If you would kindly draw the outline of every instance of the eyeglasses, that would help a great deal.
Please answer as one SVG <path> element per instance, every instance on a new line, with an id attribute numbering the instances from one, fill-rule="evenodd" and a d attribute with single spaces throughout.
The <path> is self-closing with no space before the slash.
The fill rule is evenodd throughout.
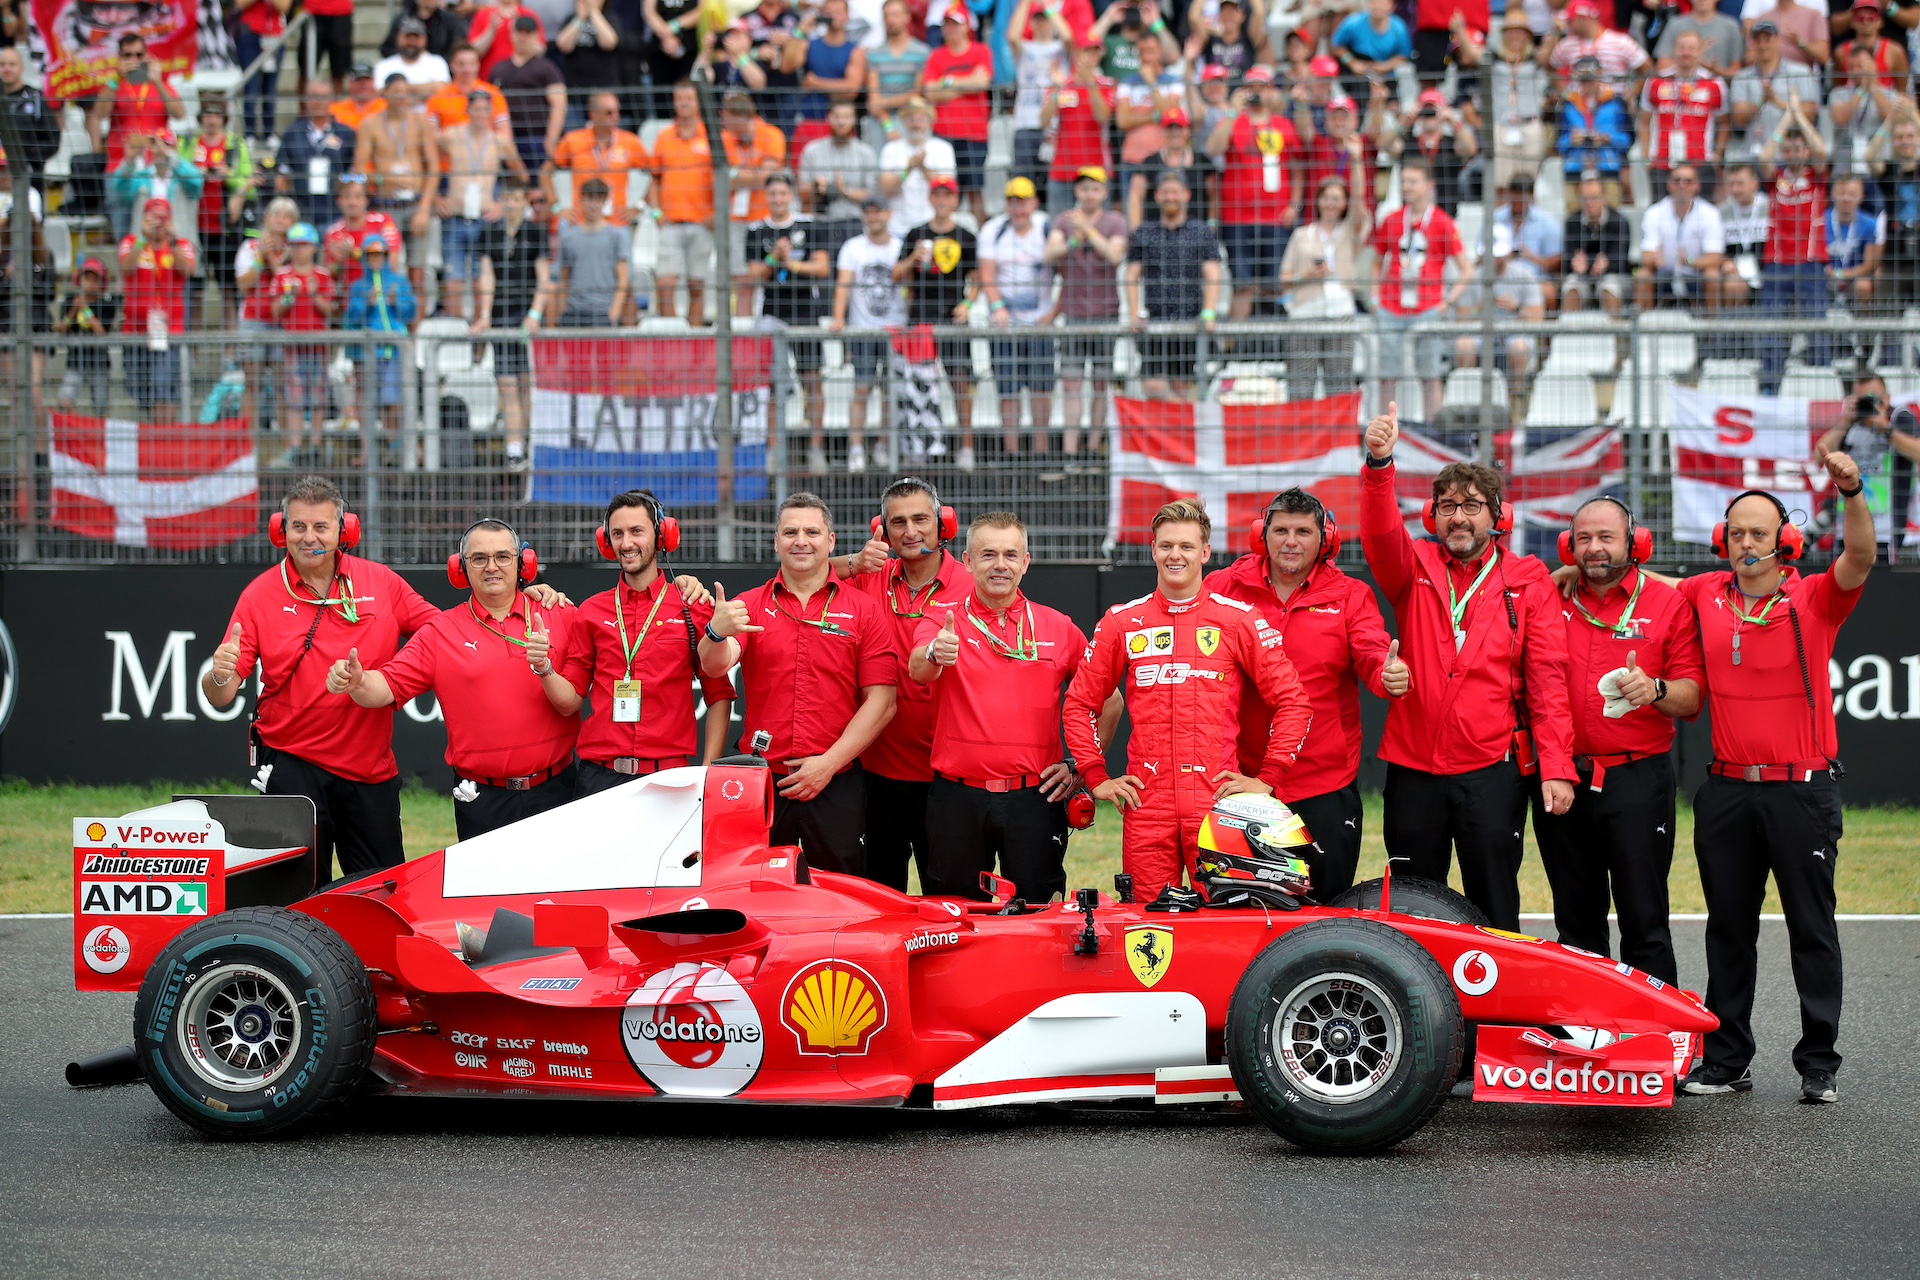
<path id="1" fill-rule="evenodd" d="M 1448 518 L 1456 514 L 1464 514 L 1470 518 L 1478 516 L 1486 510 L 1488 504 L 1479 500 L 1470 500 L 1463 502 L 1442 500 L 1435 503 L 1435 514 L 1442 518 Z"/>
<path id="2" fill-rule="evenodd" d="M 493 553 L 470 553 L 464 558 L 471 569 L 483 569 L 491 564 L 504 569 L 514 566 L 521 556 L 518 551 L 501 551 Z"/>

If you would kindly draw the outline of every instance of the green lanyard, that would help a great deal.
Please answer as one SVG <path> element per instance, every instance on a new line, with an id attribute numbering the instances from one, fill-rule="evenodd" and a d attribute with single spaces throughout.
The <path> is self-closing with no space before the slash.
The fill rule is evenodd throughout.
<path id="1" fill-rule="evenodd" d="M 666 584 L 661 583 L 654 604 L 636 638 L 629 647 L 624 626 L 624 620 L 619 585 L 614 590 L 616 624 L 625 660 L 624 679 L 631 680 L 633 661 L 645 639 L 664 600 Z"/>
<path id="2" fill-rule="evenodd" d="M 490 635 L 494 636 L 510 644 L 526 649 L 533 635 L 530 618 L 525 623 L 525 639 L 519 639 L 488 626 L 474 608 L 471 596 L 467 604 L 470 615 L 477 624 Z"/>
<path id="3" fill-rule="evenodd" d="M 845 637 L 851 636 L 851 633 L 828 620 L 825 616 L 826 609 L 830 607 L 838 588 L 836 583 L 831 583 L 825 588 L 826 599 L 822 607 L 822 617 L 818 620 L 806 618 L 802 614 L 790 612 L 779 604 L 779 587 L 769 594 L 775 607 L 782 615 L 799 624 L 816 628 L 826 634 Z"/>
<path id="4" fill-rule="evenodd" d="M 903 571 L 897 575 L 890 574 L 887 587 L 887 595 L 889 606 L 895 617 L 918 619 L 925 617 L 925 608 L 941 584 L 937 577 L 927 583 L 923 594 L 909 587 L 907 592 L 906 609 L 902 608 L 897 597 L 897 589 L 905 583 L 905 575 Z"/>
<path id="5" fill-rule="evenodd" d="M 1449 592 L 1451 618 L 1457 648 L 1464 643 L 1464 631 L 1462 625 L 1465 611 L 1472 598 L 1486 580 L 1494 568 L 1499 552 L 1496 547 L 1489 555 L 1481 570 L 1469 587 L 1464 597 L 1456 594 L 1450 567 L 1446 574 Z"/>
<path id="6" fill-rule="evenodd" d="M 1730 610 L 1739 621 L 1732 638 L 1731 664 L 1735 666 L 1742 665 L 1741 631 L 1746 624 L 1763 627 L 1769 624 L 1769 615 L 1779 603 L 1787 598 L 1783 585 L 1765 601 L 1765 605 L 1753 614 L 1747 613 L 1741 605 L 1745 595 L 1734 588 L 1733 603 Z"/>
<path id="7" fill-rule="evenodd" d="M 1030 601 L 1026 603 L 1024 623 L 1015 623 L 1015 643 L 1010 646 L 997 635 L 972 612 L 970 595 L 962 606 L 969 622 L 986 640 L 995 653 L 1011 661 L 1035 661 L 1039 658 Z"/>
<path id="8" fill-rule="evenodd" d="M 1633 612 L 1646 581 L 1645 575 L 1641 573 L 1618 622 L 1610 624 L 1603 621 L 1590 612 L 1582 602 L 1577 589 L 1572 600 L 1578 611 L 1585 620 L 1597 628 L 1611 631 L 1616 638 L 1631 638 L 1631 624 L 1633 620 Z"/>
<path id="9" fill-rule="evenodd" d="M 287 571 L 287 561 L 282 559 L 280 569 L 283 585 L 290 597 L 299 603 L 316 605 L 321 608 L 336 607 L 339 615 L 344 622 L 355 623 L 359 621 L 353 593 L 354 589 L 350 577 L 336 571 L 334 583 L 330 583 L 329 592 L 333 591 L 336 583 L 345 583 L 346 593 L 340 596 L 325 596 L 301 597 L 294 590 Z"/>

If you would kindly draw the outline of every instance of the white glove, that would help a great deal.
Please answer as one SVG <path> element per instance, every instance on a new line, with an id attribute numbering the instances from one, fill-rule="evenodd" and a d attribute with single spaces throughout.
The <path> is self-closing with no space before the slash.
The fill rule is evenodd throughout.
<path id="1" fill-rule="evenodd" d="M 271 762 L 261 766 L 249 785 L 262 794 L 266 793 L 274 766 Z"/>
<path id="2" fill-rule="evenodd" d="M 1606 673 L 1599 679 L 1597 688 L 1604 701 L 1604 715 L 1610 719 L 1620 719 L 1633 710 L 1632 704 L 1621 692 L 1622 681 L 1629 675 L 1629 667 L 1620 667 Z"/>
<path id="3" fill-rule="evenodd" d="M 477 784 L 470 780 L 462 779 L 452 791 L 452 797 L 458 802 L 470 802 L 477 798 L 478 792 Z"/>

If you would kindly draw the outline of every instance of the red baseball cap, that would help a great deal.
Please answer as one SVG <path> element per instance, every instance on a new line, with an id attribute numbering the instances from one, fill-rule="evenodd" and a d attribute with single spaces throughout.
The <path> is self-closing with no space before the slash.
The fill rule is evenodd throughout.
<path id="1" fill-rule="evenodd" d="M 168 199 L 161 197 L 152 197 L 145 202 L 142 208 L 143 215 L 148 212 L 154 211 L 156 207 L 170 217 L 172 213 L 172 205 Z"/>
<path id="2" fill-rule="evenodd" d="M 1243 77 L 1244 83 L 1272 84 L 1274 79 L 1272 69 L 1263 65 L 1256 65 L 1247 69 Z"/>
<path id="3" fill-rule="evenodd" d="M 1600 9 L 1595 0 L 1573 0 L 1566 6 L 1565 13 L 1569 20 L 1577 18 L 1589 18 L 1597 21 L 1601 19 Z"/>
<path id="4" fill-rule="evenodd" d="M 1187 112 L 1179 108 L 1173 108 L 1162 113 L 1159 123 L 1164 127 L 1169 128 L 1174 127 L 1191 128 L 1191 123 Z"/>
<path id="5" fill-rule="evenodd" d="M 1871 9 L 1878 13 L 1883 11 L 1880 0 L 1855 0 L 1851 7 L 1851 11 L 1858 11 L 1864 9 Z"/>
<path id="6" fill-rule="evenodd" d="M 1349 112 L 1357 112 L 1357 105 L 1352 97 L 1337 93 L 1329 99 L 1326 109 L 1330 111 L 1335 110 L 1341 110 Z"/>
<path id="7" fill-rule="evenodd" d="M 929 177 L 928 187 L 929 191 L 946 189 L 958 192 L 957 176 L 950 174 L 940 173 Z"/>
<path id="8" fill-rule="evenodd" d="M 1326 79 L 1337 78 L 1339 74 L 1339 65 L 1335 58 L 1328 55 L 1319 55 L 1310 60 L 1308 66 L 1310 74 L 1318 78 Z"/>
<path id="9" fill-rule="evenodd" d="M 90 272 L 100 277 L 104 282 L 108 277 L 108 272 L 102 260 L 97 257 L 88 257 L 81 262 L 75 274 L 75 280 L 78 281 L 80 275 Z"/>
<path id="10" fill-rule="evenodd" d="M 1427 89 L 1420 93 L 1417 100 L 1417 105 L 1422 107 L 1430 105 L 1439 108 L 1444 108 L 1448 105 L 1444 93 L 1438 89 Z"/>
<path id="11" fill-rule="evenodd" d="M 1227 79 L 1230 74 L 1227 68 L 1220 64 L 1208 64 L 1203 69 L 1200 77 L 1202 81 L 1221 80 Z"/>

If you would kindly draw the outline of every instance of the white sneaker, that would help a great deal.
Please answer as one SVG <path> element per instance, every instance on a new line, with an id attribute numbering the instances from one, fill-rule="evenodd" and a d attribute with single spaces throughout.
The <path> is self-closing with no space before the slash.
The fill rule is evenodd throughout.
<path id="1" fill-rule="evenodd" d="M 823 448 L 815 446 L 808 449 L 808 473 L 815 476 L 825 476 L 828 472 L 828 462 Z"/>
<path id="2" fill-rule="evenodd" d="M 976 465 L 975 454 L 973 446 L 963 446 L 958 450 L 956 458 L 956 466 L 959 471 L 969 473 L 974 472 Z"/>
<path id="3" fill-rule="evenodd" d="M 892 453 L 889 441 L 883 437 L 873 442 L 872 457 L 873 464 L 877 470 L 885 471 L 891 469 L 893 465 Z"/>
<path id="4" fill-rule="evenodd" d="M 925 456 L 929 459 L 938 459 L 947 456 L 948 450 L 944 440 L 938 436 L 934 436 L 927 443 L 925 449 Z"/>
<path id="5" fill-rule="evenodd" d="M 850 474 L 864 473 L 867 468 L 867 455 L 865 447 L 859 444 L 854 444 L 849 447 L 847 459 L 847 469 Z"/>

